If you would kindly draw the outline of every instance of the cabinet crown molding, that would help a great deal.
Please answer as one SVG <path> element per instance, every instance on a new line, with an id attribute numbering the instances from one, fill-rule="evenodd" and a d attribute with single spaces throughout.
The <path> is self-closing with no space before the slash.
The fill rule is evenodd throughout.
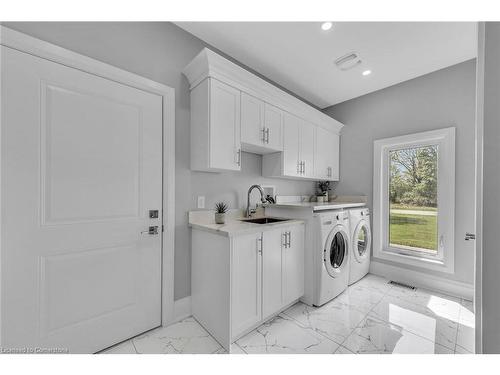
<path id="1" fill-rule="evenodd" d="M 327 130 L 339 133 L 343 124 L 327 115 L 319 110 L 309 105 L 234 63 L 205 47 L 184 69 L 183 74 L 187 77 L 191 90 L 208 77 L 216 79 L 258 98 L 279 108 Z"/>

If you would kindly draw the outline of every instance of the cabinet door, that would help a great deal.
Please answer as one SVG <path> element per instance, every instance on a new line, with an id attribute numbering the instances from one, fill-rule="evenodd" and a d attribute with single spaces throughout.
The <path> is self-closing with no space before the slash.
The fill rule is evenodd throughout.
<path id="1" fill-rule="evenodd" d="M 210 98 L 210 167 L 215 169 L 236 170 L 241 170 L 240 120 L 240 91 L 215 79 L 211 79 Z"/>
<path id="2" fill-rule="evenodd" d="M 263 279 L 262 289 L 263 297 L 263 319 L 278 311 L 283 306 L 282 285 L 282 230 L 274 230 L 272 231 L 267 231 L 263 233 L 263 253 L 262 257 Z"/>
<path id="3" fill-rule="evenodd" d="M 241 142 L 246 144 L 258 146 L 264 145 L 264 102 L 256 98 L 245 93 L 241 93 Z"/>
<path id="4" fill-rule="evenodd" d="M 318 179 L 327 180 L 331 179 L 331 174 L 333 170 L 333 155 L 336 149 L 334 142 L 334 134 L 320 127 L 316 128 L 316 137 L 315 158 L 314 163 L 315 175 Z"/>
<path id="5" fill-rule="evenodd" d="M 315 136 L 316 126 L 306 122 L 301 122 L 300 131 L 300 159 L 303 163 L 303 172 L 301 175 L 305 177 L 313 178 L 315 173 L 314 168 L 314 156 Z"/>
<path id="6" fill-rule="evenodd" d="M 300 119 L 290 114 L 286 113 L 284 115 L 283 129 L 284 133 L 283 140 L 283 174 L 286 176 L 300 176 L 299 171 L 299 148 L 300 140 L 299 142 Z"/>
<path id="7" fill-rule="evenodd" d="M 300 225 L 284 229 L 289 232 L 288 242 L 290 246 L 283 246 L 283 273 L 283 304 L 286 305 L 300 298 L 304 293 L 304 226 Z"/>
<path id="8" fill-rule="evenodd" d="M 339 179 L 339 135 L 332 132 L 331 137 L 331 147 L 330 149 L 331 151 L 329 159 L 330 162 L 329 162 L 331 169 L 330 175 L 330 179 L 333 180 L 338 181 Z"/>
<path id="9" fill-rule="evenodd" d="M 266 103 L 265 105 L 264 128 L 264 133 L 265 147 L 273 151 L 283 151 L 282 138 L 282 133 L 283 111 L 278 108 Z"/>
<path id="10" fill-rule="evenodd" d="M 232 241 L 231 268 L 231 335 L 233 338 L 245 330 L 258 323 L 261 319 L 261 300 L 262 296 L 261 292 L 262 248 L 262 238 L 261 233 L 234 237 Z"/>

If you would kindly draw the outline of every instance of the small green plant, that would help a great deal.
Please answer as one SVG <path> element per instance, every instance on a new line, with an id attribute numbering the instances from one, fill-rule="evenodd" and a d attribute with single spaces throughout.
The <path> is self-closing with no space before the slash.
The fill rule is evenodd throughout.
<path id="1" fill-rule="evenodd" d="M 219 202 L 215 204 L 215 209 L 217 214 L 218 213 L 223 214 L 227 212 L 229 208 L 227 204 L 224 202 Z"/>
<path id="2" fill-rule="evenodd" d="M 330 183 L 330 181 L 319 181 L 318 184 L 318 188 L 321 193 L 324 194 L 330 190 L 331 190 Z"/>

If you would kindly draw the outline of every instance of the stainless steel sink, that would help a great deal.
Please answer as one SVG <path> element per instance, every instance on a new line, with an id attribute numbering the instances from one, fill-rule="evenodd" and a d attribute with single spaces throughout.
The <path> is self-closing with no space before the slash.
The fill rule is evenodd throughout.
<path id="1" fill-rule="evenodd" d="M 289 219 L 274 218 L 268 217 L 261 217 L 263 218 L 248 219 L 244 219 L 240 221 L 258 224 L 266 224 L 285 221 L 291 220 Z"/>

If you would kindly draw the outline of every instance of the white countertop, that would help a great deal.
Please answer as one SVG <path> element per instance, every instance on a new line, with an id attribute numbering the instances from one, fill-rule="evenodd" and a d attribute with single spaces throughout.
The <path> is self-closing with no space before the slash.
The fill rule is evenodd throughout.
<path id="1" fill-rule="evenodd" d="M 280 227 L 286 227 L 292 225 L 304 224 L 304 220 L 287 219 L 284 221 L 266 224 L 258 224 L 246 222 L 241 210 L 234 211 L 227 214 L 225 224 L 215 224 L 214 212 L 205 210 L 206 211 L 190 211 L 188 223 L 191 228 L 212 232 L 221 235 L 230 237 L 245 234 L 255 233 L 273 230 Z M 262 213 L 258 213 L 251 217 L 253 218 L 266 217 Z"/>
<path id="2" fill-rule="evenodd" d="M 314 210 L 312 211 L 329 210 L 359 207 L 365 206 L 367 204 L 364 202 L 326 202 L 322 203 L 314 202 L 285 202 L 281 203 L 278 203 L 270 205 L 270 207 L 285 208 L 308 208 Z"/>
<path id="3" fill-rule="evenodd" d="M 309 196 L 276 196 L 276 204 L 271 205 L 268 207 L 285 208 L 297 208 L 308 209 L 314 211 L 330 210 L 360 207 L 367 205 L 367 196 L 362 196 L 343 195 L 334 197 L 334 200 L 327 202 L 309 202 Z"/>

